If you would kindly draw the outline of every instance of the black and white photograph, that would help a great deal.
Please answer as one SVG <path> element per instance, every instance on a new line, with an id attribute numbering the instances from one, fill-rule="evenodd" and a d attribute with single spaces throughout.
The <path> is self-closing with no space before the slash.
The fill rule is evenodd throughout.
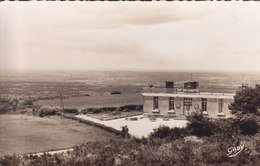
<path id="1" fill-rule="evenodd" d="M 219 166 L 260 166 L 260 2 L 252 2 L 232 1 L 228 2 L 208 1 L 174 1 L 170 2 L 162 1 L 145 2 L 107 1 L 1 1 L 0 5 L 0 166 Z"/>

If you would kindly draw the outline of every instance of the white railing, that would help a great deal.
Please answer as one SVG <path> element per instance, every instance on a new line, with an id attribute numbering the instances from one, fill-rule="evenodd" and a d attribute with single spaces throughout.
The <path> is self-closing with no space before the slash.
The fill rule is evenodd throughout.
<path id="1" fill-rule="evenodd" d="M 223 95 L 226 94 L 235 94 L 238 89 L 236 88 L 208 88 L 210 87 L 204 88 L 206 87 L 195 89 L 185 89 L 182 87 L 171 88 L 157 87 L 146 87 L 141 91 L 144 93 L 176 93 L 174 94 L 183 93 L 207 93 L 212 94 L 219 93 L 217 94 L 222 93 Z"/>

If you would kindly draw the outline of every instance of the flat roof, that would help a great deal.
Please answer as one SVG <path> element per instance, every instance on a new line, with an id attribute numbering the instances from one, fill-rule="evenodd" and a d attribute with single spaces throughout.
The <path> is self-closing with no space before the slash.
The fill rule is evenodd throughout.
<path id="1" fill-rule="evenodd" d="M 198 98 L 206 98 L 223 99 L 234 99 L 235 94 L 231 93 L 212 93 L 202 92 L 200 93 L 142 93 L 143 96 L 150 96 L 167 97 L 181 97 Z"/>

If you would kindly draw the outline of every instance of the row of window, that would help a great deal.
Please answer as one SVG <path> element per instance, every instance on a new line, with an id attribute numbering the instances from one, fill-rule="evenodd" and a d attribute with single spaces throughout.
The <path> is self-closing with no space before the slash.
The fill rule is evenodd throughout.
<path id="1" fill-rule="evenodd" d="M 184 107 L 189 109 L 192 105 L 192 98 L 184 98 L 183 102 L 184 106 Z M 201 111 L 205 112 L 203 111 L 207 112 L 207 100 L 206 98 L 202 98 L 201 101 Z M 154 97 L 153 100 L 153 108 L 154 110 L 159 108 L 159 106 L 158 97 Z M 174 110 L 174 97 L 169 97 L 169 110 Z M 223 103 L 223 99 L 220 99 L 219 106 L 219 113 L 222 112 Z"/>
<path id="2" fill-rule="evenodd" d="M 184 98 L 184 106 L 191 107 L 192 105 L 192 98 Z M 169 110 L 174 110 L 174 97 L 169 97 Z M 159 108 L 158 97 L 154 97 L 153 100 L 153 109 L 157 109 Z M 203 97 L 202 101 L 202 105 L 203 109 L 201 110 L 206 110 L 207 108 L 207 99 L 204 99 Z"/>
<path id="3" fill-rule="evenodd" d="M 192 98 L 184 98 L 183 102 L 184 106 L 184 107 L 189 109 L 192 105 Z M 201 101 L 201 111 L 206 112 L 207 112 L 207 100 L 206 98 L 202 98 Z M 154 110 L 159 108 L 159 100 L 158 102 L 159 98 L 158 97 L 154 97 L 153 100 L 153 108 Z M 174 110 L 174 97 L 169 97 L 169 110 Z M 220 99 L 219 101 L 219 105 L 218 109 L 219 108 L 218 112 L 221 113 L 223 112 L 223 99 Z"/>

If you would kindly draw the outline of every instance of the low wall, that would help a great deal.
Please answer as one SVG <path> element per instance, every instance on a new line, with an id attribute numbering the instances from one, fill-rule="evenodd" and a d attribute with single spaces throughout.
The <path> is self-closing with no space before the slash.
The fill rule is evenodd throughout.
<path id="1" fill-rule="evenodd" d="M 62 117 L 70 119 L 80 121 L 78 122 L 83 123 L 89 125 L 90 125 L 101 128 L 102 129 L 103 129 L 116 134 L 117 135 L 123 135 L 123 132 L 120 130 L 115 129 L 111 127 L 106 126 L 102 124 L 87 120 L 82 118 L 76 117 L 72 115 L 65 114 L 63 113 L 57 112 L 57 115 L 62 116 Z"/>

